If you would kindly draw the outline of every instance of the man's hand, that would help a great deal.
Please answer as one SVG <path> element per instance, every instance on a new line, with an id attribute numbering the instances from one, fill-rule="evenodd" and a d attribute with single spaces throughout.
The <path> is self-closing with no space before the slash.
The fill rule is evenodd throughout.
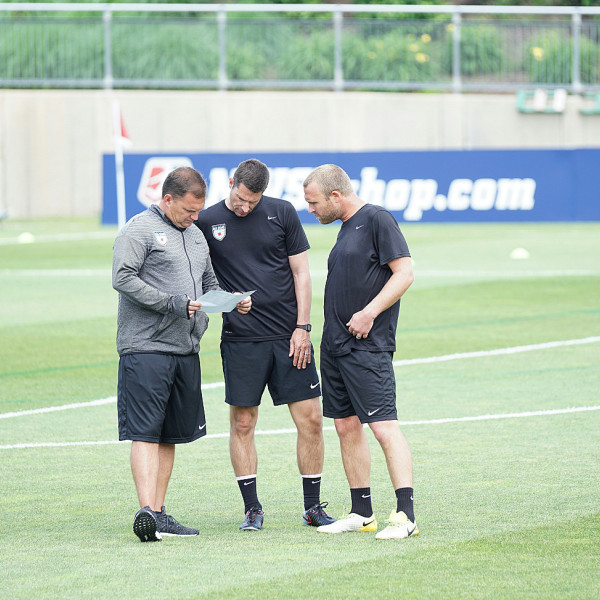
<path id="1" fill-rule="evenodd" d="M 351 335 L 355 336 L 357 340 L 367 338 L 374 322 L 374 318 L 364 310 L 361 310 L 354 314 L 348 323 L 346 324 Z"/>
<path id="2" fill-rule="evenodd" d="M 194 315 L 196 311 L 201 309 L 202 305 L 201 303 L 196 301 L 190 300 L 188 306 L 188 313 L 190 320 Z"/>
<path id="3" fill-rule="evenodd" d="M 294 331 L 290 340 L 290 349 L 289 356 L 293 358 L 293 365 L 299 369 L 305 369 L 307 365 L 311 363 L 311 345 L 309 332 L 296 328 Z"/>
<path id="4" fill-rule="evenodd" d="M 250 310 L 252 305 L 252 301 L 251 296 L 248 296 L 248 297 L 237 304 L 237 311 L 242 314 L 247 314 Z"/>

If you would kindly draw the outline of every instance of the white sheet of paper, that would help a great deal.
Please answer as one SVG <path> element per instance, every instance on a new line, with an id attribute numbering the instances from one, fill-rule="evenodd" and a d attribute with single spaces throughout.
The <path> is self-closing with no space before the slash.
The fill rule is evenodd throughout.
<path id="1" fill-rule="evenodd" d="M 229 312 L 236 308 L 237 304 L 251 295 L 255 290 L 238 294 L 231 293 L 219 290 L 212 290 L 203 295 L 196 300 L 202 304 L 201 310 L 207 313 L 225 312 Z"/>

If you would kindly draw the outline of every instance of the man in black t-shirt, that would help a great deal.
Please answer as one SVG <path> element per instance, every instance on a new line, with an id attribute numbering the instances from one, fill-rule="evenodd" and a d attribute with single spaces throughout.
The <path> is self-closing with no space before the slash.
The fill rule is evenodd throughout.
<path id="1" fill-rule="evenodd" d="M 241 318 L 231 312 L 223 314 L 221 351 L 226 390 L 226 401 L 230 406 L 230 457 L 244 502 L 245 518 L 240 530 L 261 530 L 264 516 L 257 494 L 257 457 L 254 436 L 262 394 L 267 386 L 275 405 L 287 404 L 298 431 L 297 458 L 303 484 L 304 500 L 303 524 L 316 527 L 334 522 L 326 513 L 320 499 L 320 490 L 323 455 L 322 415 L 319 400 L 320 388 L 310 336 L 310 312 L 312 288 L 307 255 L 309 244 L 296 211 L 290 202 L 262 195 L 269 182 L 269 169 L 255 158 L 241 162 L 230 181 L 230 196 L 223 201 L 201 212 L 196 223 L 207 240 L 215 273 L 222 289 L 232 292 L 256 290 L 252 297 L 252 311 Z"/>
<path id="2" fill-rule="evenodd" d="M 325 320 L 321 348 L 321 374 L 323 385 L 323 411 L 325 416 L 333 418 L 340 441 L 343 462 L 351 493 L 352 507 L 349 516 L 318 528 L 319 532 L 332 534 L 353 531 L 378 531 L 372 508 L 370 482 L 370 451 L 363 424 L 368 424 L 382 448 L 396 496 L 396 509 L 392 511 L 386 527 L 375 535 L 376 539 L 399 539 L 418 535 L 413 505 L 412 459 L 408 444 L 398 425 L 396 406 L 396 389 L 392 361 L 400 299 L 413 281 L 412 263 L 408 247 L 395 219 L 386 209 L 363 202 L 355 193 L 348 175 L 337 165 L 322 165 L 310 173 L 304 182 L 304 191 L 309 211 L 324 225 L 341 219 L 342 223 L 335 245 L 329 256 L 324 301 Z"/>

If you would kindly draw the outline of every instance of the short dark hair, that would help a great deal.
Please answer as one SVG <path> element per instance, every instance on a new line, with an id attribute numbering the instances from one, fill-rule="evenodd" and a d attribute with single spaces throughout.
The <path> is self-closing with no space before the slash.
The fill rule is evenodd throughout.
<path id="1" fill-rule="evenodd" d="M 233 187 L 238 187 L 241 183 L 251 192 L 256 193 L 260 193 L 264 192 L 268 185 L 269 181 L 269 170 L 265 164 L 256 159 L 248 159 L 239 164 L 233 176 Z"/>
<path id="2" fill-rule="evenodd" d="M 183 198 L 187 193 L 191 192 L 196 198 L 201 199 L 206 197 L 206 182 L 201 173 L 191 167 L 184 166 L 177 168 L 168 174 L 163 184 L 162 191 L 162 198 L 169 194 L 174 198 Z"/>

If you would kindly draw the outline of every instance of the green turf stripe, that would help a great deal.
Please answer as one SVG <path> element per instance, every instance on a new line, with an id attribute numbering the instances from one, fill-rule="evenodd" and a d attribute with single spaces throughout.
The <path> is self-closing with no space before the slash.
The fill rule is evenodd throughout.
<path id="1" fill-rule="evenodd" d="M 550 313 L 533 315 L 522 317 L 516 317 L 453 323 L 412 328 L 403 328 L 399 326 L 398 332 L 412 332 L 438 330 L 446 330 L 459 328 L 472 327 L 491 325 L 499 325 L 515 323 L 538 321 L 552 319 L 559 319 L 569 317 L 596 315 L 600 315 L 600 310 L 596 309 L 587 310 L 571 311 L 556 313 Z"/>

